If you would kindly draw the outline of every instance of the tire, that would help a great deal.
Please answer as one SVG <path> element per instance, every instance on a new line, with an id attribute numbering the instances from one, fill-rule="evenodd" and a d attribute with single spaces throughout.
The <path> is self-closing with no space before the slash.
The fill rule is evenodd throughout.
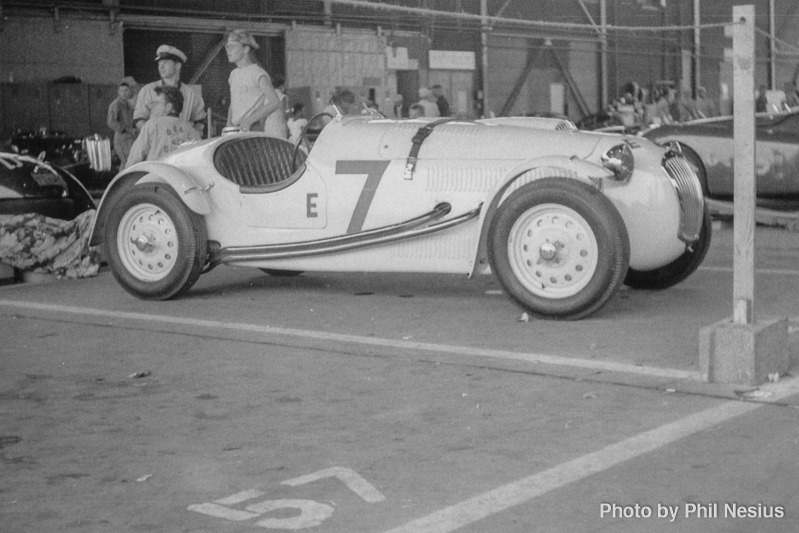
<path id="1" fill-rule="evenodd" d="M 599 190 L 573 179 L 546 178 L 525 185 L 514 192 L 502 203 L 493 218 L 488 233 L 488 256 L 493 271 L 508 294 L 522 307 L 537 317 L 572 320 L 583 318 L 599 310 L 618 290 L 627 272 L 630 254 L 629 238 L 622 218 L 615 206 Z"/>
<path id="2" fill-rule="evenodd" d="M 658 269 L 647 271 L 636 270 L 629 267 L 624 283 L 634 289 L 662 290 L 673 286 L 683 281 L 695 271 L 703 261 L 710 247 L 712 236 L 712 220 L 707 206 L 705 206 L 702 228 L 698 240 L 694 243 L 679 257 L 670 263 Z"/>
<path id="3" fill-rule="evenodd" d="M 185 205 L 170 186 L 150 183 L 135 186 L 110 207 L 105 232 L 105 246 L 109 265 L 115 278 L 126 291 L 142 299 L 155 300 L 165 300 L 179 296 L 187 291 L 198 279 L 205 265 L 207 257 L 207 240 L 205 227 L 202 219 Z"/>
<path id="4" fill-rule="evenodd" d="M 285 270 L 278 269 L 258 268 L 263 272 L 272 276 L 277 277 L 295 277 L 300 275 L 304 272 L 301 271 Z"/>
<path id="5" fill-rule="evenodd" d="M 708 182 L 706 169 L 699 155 L 692 149 L 681 143 L 678 143 L 681 149 L 683 155 L 689 165 L 694 171 L 699 179 L 703 194 L 706 198 L 709 194 Z"/>

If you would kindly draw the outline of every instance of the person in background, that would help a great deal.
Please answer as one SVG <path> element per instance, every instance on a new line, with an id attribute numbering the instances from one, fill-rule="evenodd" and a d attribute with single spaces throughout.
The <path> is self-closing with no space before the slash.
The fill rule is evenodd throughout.
<path id="1" fill-rule="evenodd" d="M 323 111 L 331 116 L 324 116 L 319 119 L 323 127 L 333 120 L 333 119 L 339 112 L 342 116 L 357 115 L 361 114 L 363 107 L 354 93 L 347 88 L 339 87 L 333 93 L 330 98 L 330 102 Z"/>
<path id="2" fill-rule="evenodd" d="M 432 85 L 432 91 L 433 95 L 436 99 L 436 103 L 441 117 L 447 117 L 451 115 L 449 102 L 447 100 L 444 96 L 442 87 L 440 84 Z"/>
<path id="3" fill-rule="evenodd" d="M 288 120 L 287 121 L 287 126 L 289 134 L 289 141 L 294 144 L 299 140 L 303 128 L 308 124 L 308 120 L 303 116 L 305 106 L 301 103 L 296 103 L 291 107 Z"/>
<path id="4" fill-rule="evenodd" d="M 134 123 L 138 129 L 142 129 L 142 124 L 150 118 L 153 105 L 156 100 L 155 88 L 168 86 L 175 87 L 182 93 L 184 103 L 181 117 L 192 124 L 199 132 L 203 132 L 204 122 L 206 116 L 205 105 L 201 93 L 201 86 L 182 83 L 180 79 L 182 67 L 187 60 L 187 56 L 181 51 L 173 46 L 167 45 L 161 45 L 157 50 L 156 60 L 158 64 L 160 80 L 148 84 L 142 87 L 137 98 L 133 117 Z"/>
<path id="5" fill-rule="evenodd" d="M 403 111 L 404 103 L 404 99 L 402 94 L 397 94 L 393 100 L 393 109 L 394 117 L 399 119 L 407 116 Z"/>
<path id="6" fill-rule="evenodd" d="M 707 90 L 703 87 L 697 87 L 696 111 L 700 118 L 711 118 L 717 115 L 715 103 L 707 94 Z"/>
<path id="7" fill-rule="evenodd" d="M 126 168 L 146 160 L 161 160 L 180 145 L 188 141 L 199 140 L 201 136 L 194 126 L 180 116 L 184 102 L 183 95 L 179 88 L 168 86 L 154 88 L 155 97 L 150 108 L 151 118 L 145 123 L 131 149 L 127 162 Z"/>
<path id="8" fill-rule="evenodd" d="M 669 124 L 673 123 L 673 119 L 668 98 L 669 91 L 673 89 L 667 88 L 669 89 L 656 89 L 653 94 L 653 98 L 655 101 L 654 115 L 652 118 L 654 124 Z"/>
<path id="9" fill-rule="evenodd" d="M 285 116 L 289 115 L 288 98 L 286 92 L 286 80 L 284 75 L 278 73 L 272 76 L 271 80 L 279 99 L 281 103 L 281 108 Z"/>
<path id="10" fill-rule="evenodd" d="M 760 85 L 758 90 L 758 94 L 755 103 L 755 112 L 767 112 L 768 102 L 766 96 L 766 85 Z"/>
<path id="11" fill-rule="evenodd" d="M 409 118 L 413 119 L 425 116 L 425 110 L 423 106 L 418 103 L 414 103 L 409 108 Z"/>
<path id="12" fill-rule="evenodd" d="M 129 154 L 135 138 L 135 129 L 133 125 L 133 109 L 130 103 L 130 86 L 124 81 L 118 85 L 117 97 L 109 106 L 107 116 L 107 124 L 114 132 L 114 136 L 113 143 L 115 152 L 120 160 L 120 169 L 125 168 Z"/>
<path id="13" fill-rule="evenodd" d="M 135 110 L 138 95 L 142 87 L 132 76 L 127 76 L 122 79 L 122 82 L 127 84 L 130 91 L 130 95 L 129 102 L 133 110 Z"/>
<path id="14" fill-rule="evenodd" d="M 681 86 L 676 96 L 677 110 L 677 120 L 680 122 L 685 122 L 699 118 L 696 109 L 696 103 L 691 96 L 688 88 Z"/>
<path id="15" fill-rule="evenodd" d="M 425 87 L 421 87 L 418 92 L 420 99 L 417 103 L 424 108 L 424 116 L 431 117 L 440 117 L 438 106 L 436 103 L 436 98 L 431 90 Z"/>
<path id="16" fill-rule="evenodd" d="M 281 100 L 273 85 L 269 74 L 256 62 L 254 53 L 259 47 L 252 35 L 244 30 L 234 30 L 229 33 L 225 47 L 229 62 L 236 65 L 229 78 L 231 94 L 227 125 L 240 127 L 244 131 L 261 131 L 286 140 L 288 136 L 285 115 L 281 106 Z"/>

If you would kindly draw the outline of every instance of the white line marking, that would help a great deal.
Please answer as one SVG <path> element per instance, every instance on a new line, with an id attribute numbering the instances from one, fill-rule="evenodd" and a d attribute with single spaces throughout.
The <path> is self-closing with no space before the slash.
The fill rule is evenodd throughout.
<path id="1" fill-rule="evenodd" d="M 448 533 L 569 484 L 655 450 L 666 445 L 754 410 L 769 402 L 760 403 L 736 401 L 725 403 L 675 422 L 667 424 L 573 460 L 476 496 L 385 532 L 390 533 Z M 788 396 L 799 393 L 799 378 L 787 382 L 760 387 L 771 394 L 769 401 L 778 401 Z"/>
<path id="2" fill-rule="evenodd" d="M 758 274 L 769 274 L 780 275 L 799 276 L 799 271 L 795 270 L 779 269 L 772 269 L 756 268 L 755 273 Z M 702 266 L 698 269 L 704 271 L 721 272 L 725 272 L 732 273 L 734 268 L 730 267 L 722 267 L 706 266 Z"/>
<path id="3" fill-rule="evenodd" d="M 215 503 L 223 505 L 231 506 L 252 499 L 265 495 L 265 493 L 256 489 L 250 489 L 238 493 L 215 501 Z"/>
<path id="4" fill-rule="evenodd" d="M 251 505 L 246 509 L 262 514 L 281 509 L 296 509 L 301 511 L 301 515 L 284 518 L 269 518 L 256 522 L 255 526 L 273 529 L 296 530 L 319 526 L 334 513 L 334 507 L 311 500 L 273 500 Z"/>
<path id="5" fill-rule="evenodd" d="M 633 374 L 672 379 L 684 379 L 699 380 L 703 379 L 700 372 L 674 369 L 640 366 L 609 361 L 599 361 L 542 354 L 525 353 L 460 346 L 454 346 L 369 337 L 242 323 L 235 323 L 139 313 L 127 312 L 9 300 L 0 300 L 0 306 L 12 307 L 99 317 L 182 325 L 187 326 L 242 331 L 316 339 L 330 341 L 452 354 L 515 360 L 553 365 Z"/>
<path id="6" fill-rule="evenodd" d="M 372 485 L 356 472 L 348 468 L 340 467 L 332 467 L 327 469 L 281 482 L 281 484 L 292 486 L 298 486 L 329 477 L 336 477 L 350 489 L 367 502 L 374 503 L 385 501 L 385 497 Z"/>
<path id="7" fill-rule="evenodd" d="M 240 521 L 249 520 L 260 516 L 259 514 L 236 510 L 212 503 L 204 503 L 188 506 L 188 510 L 194 511 L 203 514 L 217 518 L 220 518 L 233 521 Z"/>

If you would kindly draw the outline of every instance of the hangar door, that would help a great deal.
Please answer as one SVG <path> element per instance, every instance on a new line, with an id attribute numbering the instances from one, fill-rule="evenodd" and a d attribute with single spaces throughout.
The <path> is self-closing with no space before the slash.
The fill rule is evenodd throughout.
<path id="1" fill-rule="evenodd" d="M 490 40 L 488 64 L 488 109 L 498 115 L 511 116 L 550 112 L 561 95 L 552 88 L 562 85 L 566 88 L 562 108 L 568 111 L 569 117 L 575 121 L 590 113 L 595 112 L 598 106 L 598 58 L 596 44 L 592 42 L 556 40 L 502 36 L 491 36 Z"/>

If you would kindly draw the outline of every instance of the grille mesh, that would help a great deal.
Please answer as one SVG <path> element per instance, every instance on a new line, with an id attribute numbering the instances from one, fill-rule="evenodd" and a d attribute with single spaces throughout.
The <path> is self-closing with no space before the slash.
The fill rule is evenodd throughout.
<path id="1" fill-rule="evenodd" d="M 268 137 L 249 137 L 245 138 L 234 139 L 223 144 L 218 148 L 214 156 L 214 163 L 217 170 L 220 174 L 232 182 L 245 187 L 254 187 L 275 185 L 289 178 L 293 174 L 292 161 L 294 147 L 290 142 L 279 139 Z M 296 164 L 297 168 L 304 162 L 305 156 L 303 152 L 298 151 Z"/>
<path id="2" fill-rule="evenodd" d="M 672 181 L 678 195 L 681 213 L 680 228 L 678 237 L 683 241 L 690 244 L 697 240 L 701 231 L 704 218 L 704 199 L 699 180 L 683 156 L 669 153 L 663 160 L 663 166 Z"/>

